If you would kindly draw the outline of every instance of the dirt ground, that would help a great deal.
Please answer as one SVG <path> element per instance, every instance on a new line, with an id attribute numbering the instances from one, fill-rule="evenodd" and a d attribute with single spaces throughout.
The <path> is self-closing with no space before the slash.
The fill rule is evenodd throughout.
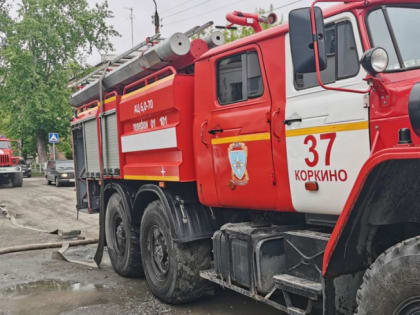
<path id="1" fill-rule="evenodd" d="M 43 315 L 64 314 L 68 315 L 85 314 L 96 314 L 100 315 L 115 314 L 189 314 L 193 315 L 222 314 L 242 315 L 261 314 L 267 315 L 279 314 L 276 310 L 230 291 L 222 289 L 214 296 L 203 298 L 195 303 L 181 306 L 171 306 L 161 303 L 150 294 L 145 279 L 129 279 L 121 277 L 114 273 L 106 254 L 101 269 L 93 268 L 60 260 L 55 255 L 57 248 L 0 255 L 0 315 L 19 314 Z M 98 216 L 82 213 L 76 218 L 74 187 L 57 187 L 47 185 L 43 178 L 25 178 L 23 188 L 12 188 L 7 185 L 0 186 L 0 204 L 16 217 L 18 224 L 48 231 L 59 229 L 66 231 L 80 229 L 87 238 L 98 237 Z M 12 246 L 48 242 L 56 242 L 61 240 L 59 236 L 14 226 L 0 211 L 0 249 Z M 69 258 L 86 261 L 91 261 L 95 252 L 96 244 L 71 248 L 67 251 Z"/>

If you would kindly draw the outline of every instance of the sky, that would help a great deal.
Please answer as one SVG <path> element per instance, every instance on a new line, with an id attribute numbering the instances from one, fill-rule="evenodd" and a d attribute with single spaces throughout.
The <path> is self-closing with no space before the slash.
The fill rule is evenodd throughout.
<path id="1" fill-rule="evenodd" d="M 286 20 L 288 12 L 292 9 L 299 7 L 307 6 L 312 2 L 308 0 L 199 0 L 156 0 L 159 14 L 161 18 L 161 32 L 164 38 L 176 32 L 184 32 L 197 25 L 201 25 L 209 21 L 214 21 L 216 25 L 227 25 L 225 18 L 226 13 L 235 10 L 247 12 L 255 12 L 256 8 L 269 9 L 271 3 L 275 9 L 275 12 L 279 17 L 283 14 Z M 133 30 L 134 44 L 141 42 L 147 37 L 154 34 L 154 26 L 152 23 L 152 17 L 155 9 L 153 0 L 108 0 L 110 10 L 114 12 L 114 17 L 108 21 L 122 36 L 112 40 L 115 50 L 114 54 L 119 54 L 131 48 L 131 31 L 130 12 L 129 8 L 133 8 L 134 19 L 133 22 Z M 95 64 L 101 61 L 99 53 L 95 52 L 86 60 L 90 64 Z M 101 3 L 101 0 L 88 0 L 89 4 Z"/>

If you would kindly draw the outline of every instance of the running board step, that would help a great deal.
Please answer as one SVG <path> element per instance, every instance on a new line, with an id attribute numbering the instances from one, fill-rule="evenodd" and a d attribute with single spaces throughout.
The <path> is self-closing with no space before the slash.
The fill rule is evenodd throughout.
<path id="1" fill-rule="evenodd" d="M 276 275 L 273 277 L 275 285 L 278 289 L 287 292 L 306 297 L 312 300 L 316 301 L 321 297 L 322 293 L 322 287 L 321 283 L 297 277 L 292 275 L 286 274 L 282 274 L 280 275 Z"/>

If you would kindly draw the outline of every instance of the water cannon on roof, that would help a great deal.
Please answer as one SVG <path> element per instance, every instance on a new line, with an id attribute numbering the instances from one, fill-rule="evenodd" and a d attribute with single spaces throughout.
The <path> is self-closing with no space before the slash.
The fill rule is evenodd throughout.
<path id="1" fill-rule="evenodd" d="M 227 14 L 226 19 L 231 23 L 226 27 L 230 29 L 233 25 L 248 26 L 253 28 L 256 33 L 262 31 L 262 27 L 261 27 L 260 23 L 271 24 L 276 23 L 278 19 L 276 13 L 270 13 L 267 17 L 256 13 L 247 13 L 238 11 L 234 11 Z"/>

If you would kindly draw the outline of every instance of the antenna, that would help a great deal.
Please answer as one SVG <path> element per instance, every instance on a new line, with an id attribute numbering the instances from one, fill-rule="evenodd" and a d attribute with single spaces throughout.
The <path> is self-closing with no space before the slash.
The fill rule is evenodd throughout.
<path id="1" fill-rule="evenodd" d="M 134 18 L 133 9 L 132 7 L 130 8 L 123 8 L 130 11 L 130 16 L 129 16 L 131 23 L 131 34 L 132 48 L 134 45 L 133 30 L 133 22 Z"/>

